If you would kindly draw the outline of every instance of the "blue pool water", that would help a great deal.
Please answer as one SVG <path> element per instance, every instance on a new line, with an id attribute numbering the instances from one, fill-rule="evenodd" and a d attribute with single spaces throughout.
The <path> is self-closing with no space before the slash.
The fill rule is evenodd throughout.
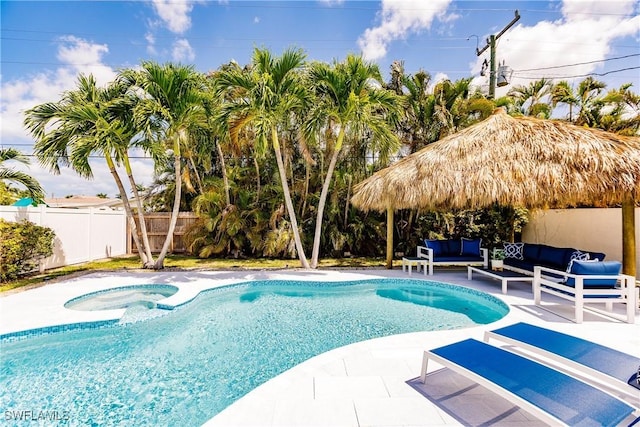
<path id="1" fill-rule="evenodd" d="M 95 310 L 109 310 L 127 308 L 135 306 L 142 306 L 148 308 L 156 308 L 155 302 L 166 298 L 175 294 L 178 290 L 177 286 L 157 284 L 150 285 L 135 285 L 104 290 L 77 297 L 67 302 L 64 307 L 71 309 L 92 311 Z"/>
<path id="2" fill-rule="evenodd" d="M 0 378 L 0 407 L 5 411 L 41 411 L 67 418 L 70 425 L 190 425 L 201 424 L 262 383 L 309 358 L 334 348 L 360 341 L 400 333 L 460 328 L 496 321 L 508 312 L 507 306 L 499 300 L 481 292 L 435 282 L 400 279 L 378 279 L 366 281 L 333 283 L 286 281 L 265 281 L 238 285 L 207 291 L 195 300 L 161 317 L 151 317 L 145 321 L 89 330 L 75 330 L 1 343 Z"/>

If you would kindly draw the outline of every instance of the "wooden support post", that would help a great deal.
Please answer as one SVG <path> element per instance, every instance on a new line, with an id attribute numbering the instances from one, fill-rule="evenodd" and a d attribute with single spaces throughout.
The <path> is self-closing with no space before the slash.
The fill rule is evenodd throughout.
<path id="1" fill-rule="evenodd" d="M 387 234 L 386 257 L 386 269 L 393 269 L 393 251 L 394 245 L 393 246 L 394 223 L 394 211 L 393 207 L 389 206 L 387 208 Z"/>
<path id="2" fill-rule="evenodd" d="M 633 196 L 629 196 L 622 204 L 622 222 L 623 266 L 623 273 L 636 278 L 636 252 L 635 229 L 635 205 Z"/>

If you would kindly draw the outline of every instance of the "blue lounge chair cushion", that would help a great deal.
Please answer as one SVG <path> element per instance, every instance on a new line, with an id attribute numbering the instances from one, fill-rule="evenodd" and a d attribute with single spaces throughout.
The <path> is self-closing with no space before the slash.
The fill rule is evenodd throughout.
<path id="1" fill-rule="evenodd" d="M 461 238 L 461 250 L 460 255 L 464 256 L 468 256 L 479 257 L 482 255 L 480 250 L 481 246 L 481 239 L 469 239 Z"/>
<path id="2" fill-rule="evenodd" d="M 622 265 L 619 261 L 581 261 L 575 260 L 572 263 L 569 273 L 579 275 L 607 275 L 616 276 L 620 274 Z M 583 279 L 584 287 L 609 288 L 614 288 L 617 283 L 617 278 L 614 277 L 610 279 Z M 565 283 L 570 286 L 575 286 L 575 278 L 569 277 Z"/>
<path id="3" fill-rule="evenodd" d="M 635 411 L 631 406 L 596 388 L 556 370 L 514 353 L 471 339 L 456 343 L 429 351 L 488 380 L 524 400 L 552 415 L 567 425 L 601 425 L 616 426 Z"/>
<path id="4" fill-rule="evenodd" d="M 636 388 L 640 388 L 636 380 L 637 375 L 636 371 L 640 365 L 640 358 L 584 339 L 552 330 L 521 322 L 494 330 L 493 333 L 536 347 L 605 374 L 622 382 L 626 382 Z"/>

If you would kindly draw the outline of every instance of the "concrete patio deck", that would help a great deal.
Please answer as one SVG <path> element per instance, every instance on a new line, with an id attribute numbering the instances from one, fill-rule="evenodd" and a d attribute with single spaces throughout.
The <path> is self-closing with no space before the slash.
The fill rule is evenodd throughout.
<path id="1" fill-rule="evenodd" d="M 466 425 L 535 426 L 544 425 L 532 416 L 482 387 L 450 371 L 431 363 L 427 385 L 418 381 L 424 350 L 471 337 L 481 340 L 485 330 L 523 321 L 591 340 L 634 355 L 640 355 L 640 315 L 636 314 L 636 324 L 628 324 L 595 314 L 587 314 L 583 324 L 576 324 L 561 316 L 571 318 L 572 310 L 563 300 L 558 300 L 554 313 L 534 306 L 530 283 L 514 282 L 509 285 L 508 294 L 502 295 L 499 281 L 481 277 L 467 280 L 466 269 L 450 270 L 439 269 L 434 276 L 412 275 L 412 279 L 433 280 L 465 286 L 484 291 L 506 302 L 510 308 L 509 315 L 495 323 L 452 331 L 423 332 L 397 335 L 361 342 L 327 352 L 306 361 L 253 390 L 207 422 L 207 426 L 439 426 Z M 293 269 L 274 271 L 245 271 L 131 272 L 97 273 L 49 284 L 32 290 L 1 295 L 0 300 L 0 335 L 14 332 L 60 324 L 116 319 L 122 316 L 124 310 L 84 312 L 65 309 L 63 304 L 74 296 L 123 285 L 160 283 L 177 285 L 181 290 L 165 301 L 168 305 L 180 305 L 193 299 L 203 289 L 250 280 L 279 279 L 314 280 L 352 280 L 383 277 L 408 278 L 401 270 L 331 270 L 309 271 Z M 640 405 L 640 390 L 637 401 L 629 403 Z"/>

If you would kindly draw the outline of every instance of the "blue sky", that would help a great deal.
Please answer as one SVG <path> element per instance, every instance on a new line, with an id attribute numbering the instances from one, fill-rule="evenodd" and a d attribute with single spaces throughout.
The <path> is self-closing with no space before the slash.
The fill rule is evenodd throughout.
<path id="1" fill-rule="evenodd" d="M 497 41 L 497 59 L 513 69 L 512 84 L 496 92 L 501 95 L 514 85 L 525 85 L 540 77 L 564 78 L 576 83 L 592 72 L 611 89 L 629 82 L 636 93 L 640 92 L 640 0 L 489 1 L 420 0 L 402 1 L 186 1 L 180 0 L 114 1 L 11 1 L 1 0 L 0 143 L 4 147 L 13 146 L 31 154 L 33 141 L 22 128 L 22 111 L 41 103 L 60 99 L 62 92 L 73 88 L 78 73 L 93 73 L 101 84 L 110 81 L 119 69 L 137 66 L 142 60 L 171 61 L 194 65 L 197 70 L 206 72 L 232 60 L 244 65 L 249 62 L 254 47 L 267 47 L 277 54 L 290 46 L 303 48 L 311 60 L 331 61 L 343 59 L 347 53 L 361 53 L 367 59 L 378 63 L 385 79 L 389 78 L 389 66 L 393 60 L 404 60 L 406 73 L 427 70 L 435 81 L 446 78 L 454 80 L 474 76 L 474 83 L 486 91 L 489 78 L 480 76 L 482 60 L 490 58 L 487 51 L 477 58 L 476 47 L 484 47 L 488 36 L 499 32 L 514 19 L 515 9 L 519 11 L 521 19 Z M 49 196 L 115 194 L 115 184 L 98 158 L 94 163 L 95 181 L 85 181 L 68 170 L 55 177 L 34 162 L 28 169 L 15 165 L 39 179 Z M 151 182 L 151 162 L 138 158 L 135 169 L 144 185 Z"/>

